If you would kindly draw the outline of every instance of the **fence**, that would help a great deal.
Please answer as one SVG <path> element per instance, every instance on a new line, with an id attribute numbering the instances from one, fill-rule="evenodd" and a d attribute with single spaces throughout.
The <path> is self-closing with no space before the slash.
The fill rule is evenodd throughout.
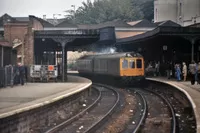
<path id="1" fill-rule="evenodd" d="M 5 72 L 5 86 L 4 84 L 5 88 L 7 86 L 13 86 L 14 82 L 13 83 L 14 79 L 14 75 L 13 68 L 15 67 L 11 66 L 5 66 L 5 70 L 4 68 Z"/>
<path id="2" fill-rule="evenodd" d="M 0 87 L 4 87 L 5 83 L 5 69 L 2 67 L 0 67 Z"/>
<path id="3" fill-rule="evenodd" d="M 13 66 L 4 66 L 6 67 L 1 67 L 0 70 L 0 87 L 4 87 L 11 86 L 12 87 L 14 83 L 14 81 L 13 83 L 14 77 Z"/>
<path id="4" fill-rule="evenodd" d="M 0 87 L 6 87 L 8 86 L 13 87 L 13 85 L 18 84 L 19 84 L 20 80 L 18 75 L 17 74 L 17 67 L 15 66 L 7 65 L 9 66 L 1 67 L 0 68 Z M 25 76 L 24 74 L 25 81 L 26 83 L 27 76 L 27 72 L 25 69 Z M 25 68 L 26 70 L 26 67 Z"/>
<path id="5" fill-rule="evenodd" d="M 35 79 L 33 80 L 34 82 L 37 78 L 38 79 L 41 81 L 48 81 L 52 80 L 56 82 L 57 81 L 58 73 L 58 66 L 50 65 L 34 65 L 30 66 L 30 68 L 26 66 L 24 67 L 25 71 L 24 80 L 25 84 L 28 80 L 28 77 L 32 79 Z M 14 87 L 12 86 L 20 83 L 20 81 L 19 68 L 17 66 L 13 66 L 9 65 L 8 66 L 2 67 L 0 67 L 0 87 L 8 87 L 6 86 Z"/>

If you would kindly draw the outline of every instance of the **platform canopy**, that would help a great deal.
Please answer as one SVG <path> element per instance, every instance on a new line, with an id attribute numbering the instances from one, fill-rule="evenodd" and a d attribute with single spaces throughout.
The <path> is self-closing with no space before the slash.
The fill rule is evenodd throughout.
<path id="1" fill-rule="evenodd" d="M 121 39 L 117 39 L 115 46 L 120 50 L 123 51 L 136 51 L 141 53 L 147 60 L 172 61 L 178 61 L 180 62 L 185 61 L 189 63 L 192 60 L 200 60 L 200 46 L 199 42 L 200 38 L 200 28 L 190 27 L 182 27 L 179 25 L 171 21 L 167 21 L 163 22 L 157 23 L 158 27 L 151 31 L 146 32 L 142 34 L 126 38 Z"/>

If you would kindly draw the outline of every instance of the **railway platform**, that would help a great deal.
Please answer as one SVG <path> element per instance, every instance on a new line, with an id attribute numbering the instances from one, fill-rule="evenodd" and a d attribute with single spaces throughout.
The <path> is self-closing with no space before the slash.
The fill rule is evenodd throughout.
<path id="1" fill-rule="evenodd" d="M 41 107 L 54 102 L 73 95 L 80 92 L 85 90 L 89 87 L 91 86 L 92 82 L 89 80 L 84 78 L 73 76 L 68 76 L 68 82 L 64 83 L 30 83 L 26 84 L 23 86 L 19 85 L 12 88 L 9 87 L 0 89 L 0 119 L 4 118 L 27 111 L 40 107 Z"/>
<path id="2" fill-rule="evenodd" d="M 200 133 L 200 85 L 194 84 L 196 85 L 190 85 L 192 84 L 188 81 L 184 82 L 179 82 L 175 80 L 169 80 L 166 78 L 161 78 L 155 77 L 157 78 L 147 78 L 147 80 L 160 82 L 166 84 L 170 85 L 178 89 L 184 93 L 190 101 L 193 107 L 195 114 L 197 122 L 197 133 Z"/>

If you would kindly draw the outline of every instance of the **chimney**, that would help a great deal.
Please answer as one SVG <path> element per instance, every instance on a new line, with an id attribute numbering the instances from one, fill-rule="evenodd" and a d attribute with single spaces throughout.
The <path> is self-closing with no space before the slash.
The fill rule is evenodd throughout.
<path id="1" fill-rule="evenodd" d="M 43 15 L 43 19 L 46 20 L 46 15 Z"/>

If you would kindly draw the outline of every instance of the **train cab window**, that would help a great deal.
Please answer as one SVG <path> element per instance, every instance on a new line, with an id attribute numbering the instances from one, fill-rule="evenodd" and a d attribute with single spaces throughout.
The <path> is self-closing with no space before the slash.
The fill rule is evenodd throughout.
<path id="1" fill-rule="evenodd" d="M 127 69 L 128 67 L 128 60 L 124 59 L 123 61 L 122 59 L 122 67 L 123 69 Z"/>
<path id="2" fill-rule="evenodd" d="M 136 62 L 137 68 L 142 68 L 142 60 L 141 59 L 137 59 Z"/>
<path id="3" fill-rule="evenodd" d="M 129 63 L 129 68 L 135 68 L 135 61 L 134 60 L 130 60 Z"/>

